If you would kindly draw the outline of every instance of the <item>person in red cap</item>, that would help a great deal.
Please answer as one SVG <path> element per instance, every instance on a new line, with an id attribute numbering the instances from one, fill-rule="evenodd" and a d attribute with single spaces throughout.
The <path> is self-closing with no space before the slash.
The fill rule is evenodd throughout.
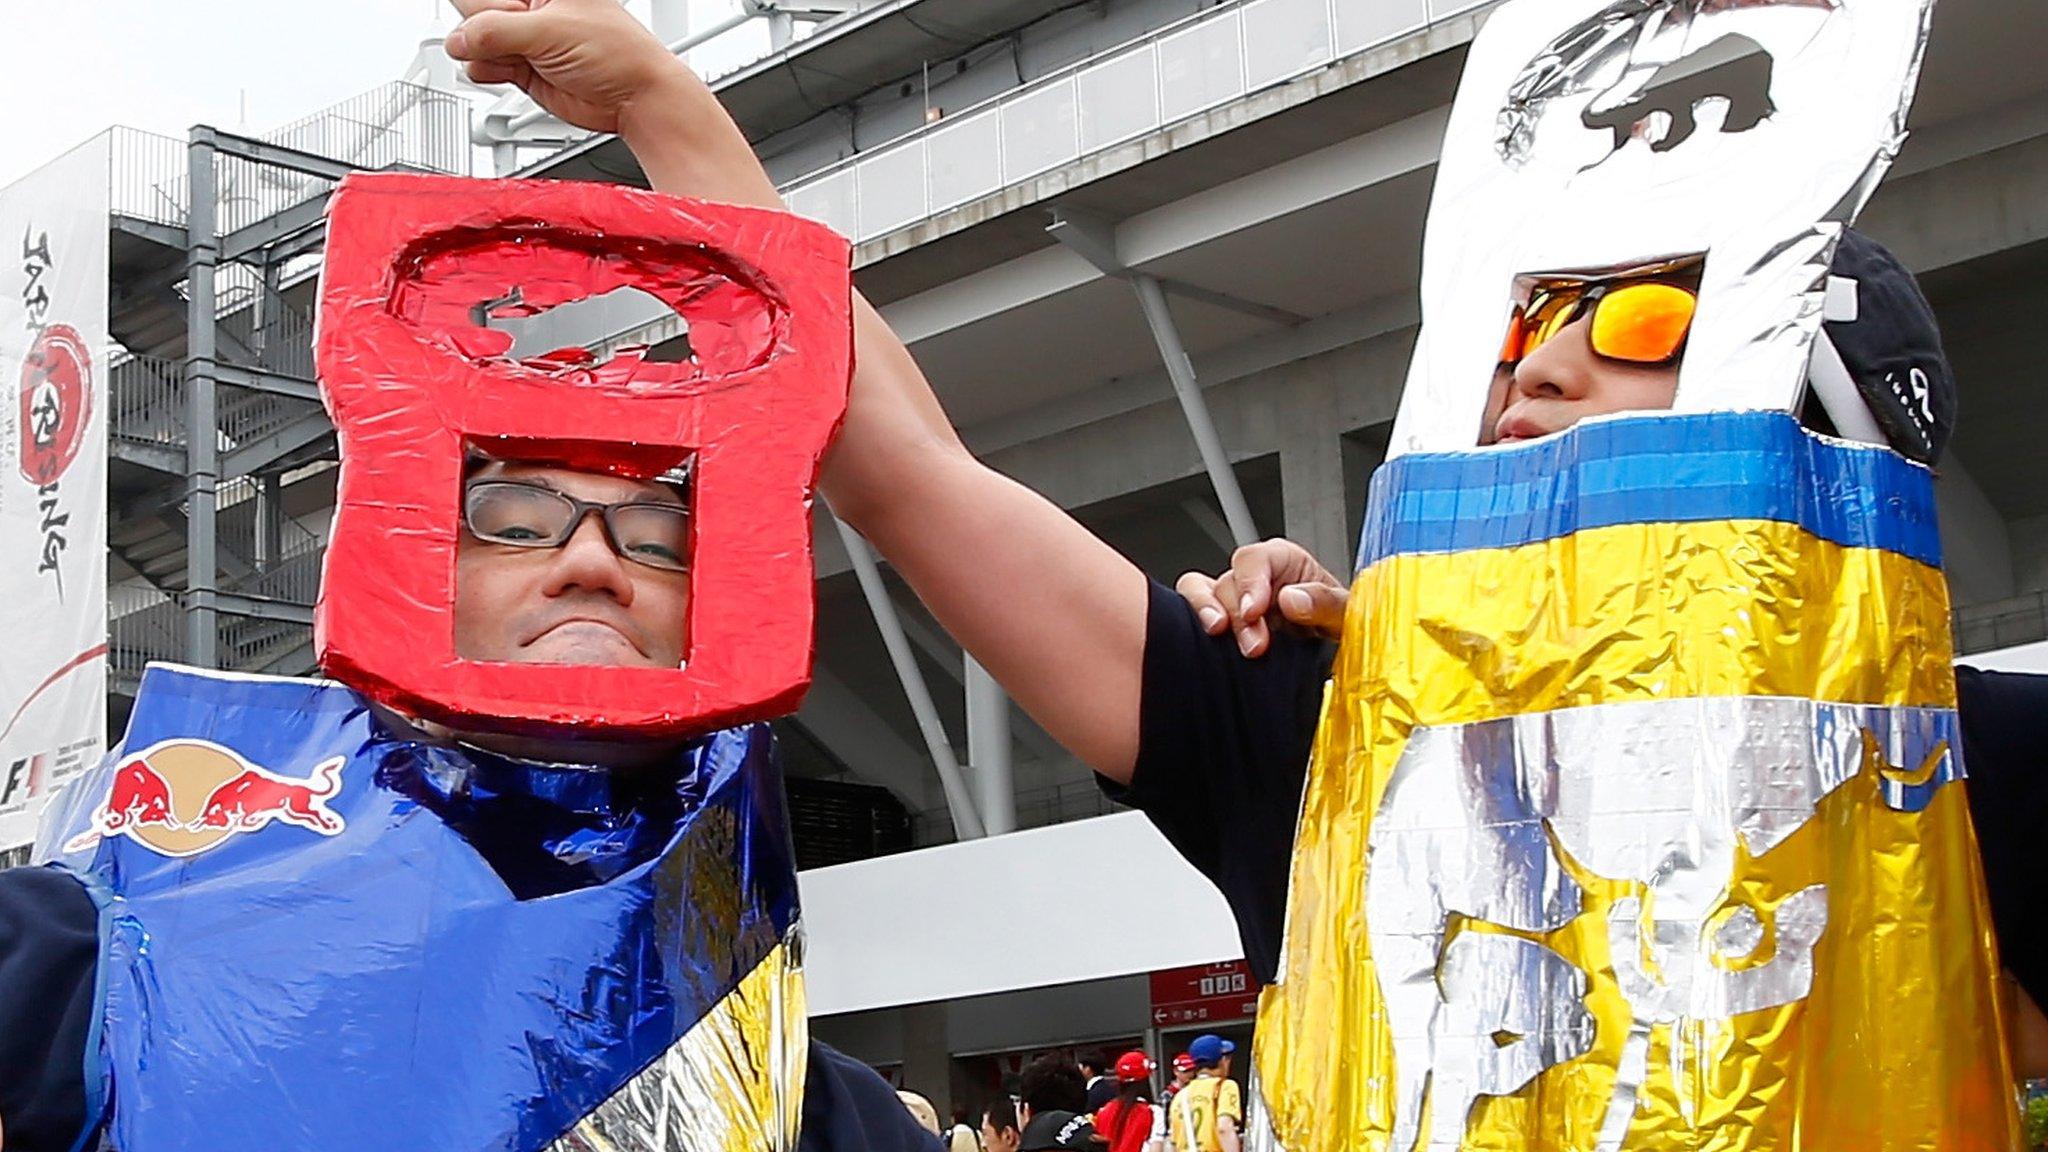
<path id="1" fill-rule="evenodd" d="M 1161 1105 L 1170 1105 L 1176 1094 L 1192 1080 L 1196 1071 L 1196 1065 L 1192 1056 L 1186 1051 L 1182 1051 L 1173 1057 L 1171 1062 L 1173 1077 L 1162 1092 Z"/>
<path id="2" fill-rule="evenodd" d="M 1151 1102 L 1151 1077 L 1157 1066 L 1143 1051 L 1132 1050 L 1117 1058 L 1114 1068 L 1118 1094 L 1094 1113 L 1095 1132 L 1108 1143 L 1108 1152 L 1154 1152 L 1164 1144 L 1163 1110 Z"/>

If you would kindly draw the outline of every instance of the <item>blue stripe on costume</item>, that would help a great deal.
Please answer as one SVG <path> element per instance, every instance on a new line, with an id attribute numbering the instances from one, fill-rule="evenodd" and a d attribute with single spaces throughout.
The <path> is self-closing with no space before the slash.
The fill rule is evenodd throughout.
<path id="1" fill-rule="evenodd" d="M 1793 416 L 1775 411 L 1646 416 L 1597 421 L 1526 446 L 1399 457 L 1376 473 L 1357 558 L 1360 569 L 1392 555 L 1514 547 L 1563 537 L 1584 529 L 1640 523 L 1758 520 L 1789 522 L 1838 545 L 1886 550 L 1938 567 L 1941 559 L 1931 472 L 1884 449 L 1823 439 L 1801 428 Z"/>

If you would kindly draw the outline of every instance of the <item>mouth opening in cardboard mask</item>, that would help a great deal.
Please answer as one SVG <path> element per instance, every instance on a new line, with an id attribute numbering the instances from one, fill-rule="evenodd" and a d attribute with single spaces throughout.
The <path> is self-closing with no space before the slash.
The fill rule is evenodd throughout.
<path id="1" fill-rule="evenodd" d="M 1524 273 L 1515 277 L 1499 353 L 1478 438 L 1479 445 L 1522 443 L 1559 433 L 1590 417 L 1626 412 L 1668 410 L 1675 400 L 1680 368 L 1696 315 L 1704 265 L 1703 254 L 1686 254 L 1627 265 Z"/>
<path id="2" fill-rule="evenodd" d="M 688 662 L 695 527 L 695 450 L 670 446 L 496 437 L 467 440 L 457 512 L 453 626 L 456 656 L 474 662 L 678 669 Z"/>

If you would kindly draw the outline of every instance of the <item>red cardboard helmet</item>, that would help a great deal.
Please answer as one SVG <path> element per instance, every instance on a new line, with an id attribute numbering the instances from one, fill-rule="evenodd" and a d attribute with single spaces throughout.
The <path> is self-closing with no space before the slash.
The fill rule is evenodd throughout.
<path id="1" fill-rule="evenodd" d="M 332 200 L 316 338 L 318 376 L 341 443 L 338 506 L 315 617 L 315 645 L 327 673 L 400 712 L 453 725 L 555 734 L 690 735 L 793 711 L 809 682 L 815 610 L 809 508 L 821 457 L 846 406 L 851 367 L 849 244 L 825 227 L 781 212 L 704 203 L 604 185 L 381 174 L 347 177 Z M 454 637 L 455 558 L 465 459 L 474 452 L 647 480 L 687 461 L 693 473 L 689 647 L 681 669 L 481 662 L 458 657 Z M 574 355 L 514 360 L 512 334 L 484 325 L 625 288 L 639 289 L 675 309 L 687 324 L 691 358 L 665 363 L 629 349 L 602 363 Z"/>

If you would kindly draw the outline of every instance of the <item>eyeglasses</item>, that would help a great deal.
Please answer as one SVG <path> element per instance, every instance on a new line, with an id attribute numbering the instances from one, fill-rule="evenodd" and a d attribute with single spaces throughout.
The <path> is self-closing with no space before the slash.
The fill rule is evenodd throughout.
<path id="1" fill-rule="evenodd" d="M 1606 358 L 1638 364 L 1666 364 L 1677 357 L 1685 344 L 1697 306 L 1697 294 L 1683 286 L 1656 280 L 1555 283 L 1537 290 L 1526 305 L 1518 306 L 1510 320 L 1499 363 L 1507 367 L 1517 363 L 1590 311 L 1589 339 L 1594 352 Z"/>
<path id="2" fill-rule="evenodd" d="M 514 481 L 479 481 L 466 488 L 464 503 L 464 525 L 479 541 L 535 550 L 565 546 L 588 514 L 599 513 L 606 541 L 619 557 L 656 569 L 678 572 L 688 571 L 689 512 L 681 505 L 649 501 L 629 501 L 611 504 L 587 502 L 547 488 Z"/>

